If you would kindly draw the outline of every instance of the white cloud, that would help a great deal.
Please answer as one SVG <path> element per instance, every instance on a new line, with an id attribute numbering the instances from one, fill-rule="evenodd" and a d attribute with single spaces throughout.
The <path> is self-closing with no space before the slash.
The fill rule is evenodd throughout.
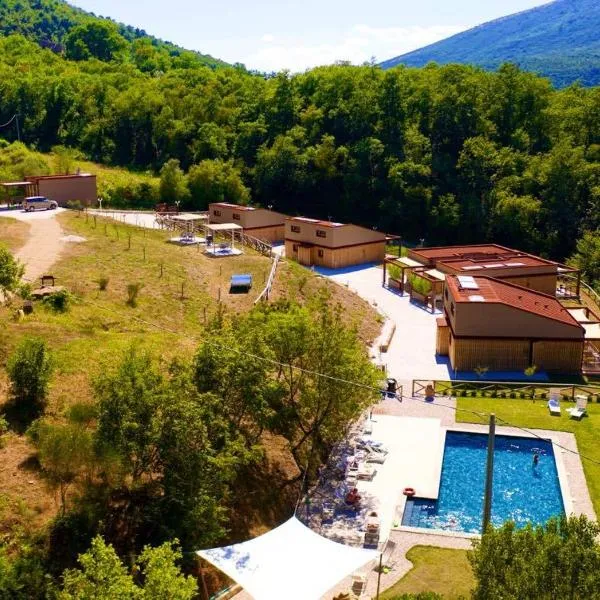
<path id="1" fill-rule="evenodd" d="M 275 39 L 273 35 L 271 34 L 266 34 L 262 36 L 261 41 L 262 41 L 266 43 L 270 43 L 274 41 Z"/>
<path id="2" fill-rule="evenodd" d="M 269 34 L 263 35 L 262 42 L 269 42 L 268 46 L 261 46 L 244 57 L 243 61 L 248 68 L 266 71 L 278 71 L 284 69 L 296 72 L 319 65 L 331 64 L 337 61 L 349 61 L 354 64 L 360 64 L 369 60 L 374 56 L 378 62 L 403 54 L 455 34 L 467 28 L 460 26 L 437 26 L 385 27 L 379 28 L 366 25 L 356 25 L 328 43 L 308 43 L 297 37 L 278 38 L 274 45 L 275 38 Z M 319 31 L 321 37 L 328 32 Z"/>

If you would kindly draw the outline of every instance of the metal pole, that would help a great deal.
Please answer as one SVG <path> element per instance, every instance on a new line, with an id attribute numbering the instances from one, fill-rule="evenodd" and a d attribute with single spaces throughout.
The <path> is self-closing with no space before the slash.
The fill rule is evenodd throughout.
<path id="1" fill-rule="evenodd" d="M 489 424 L 487 459 L 486 480 L 485 487 L 482 532 L 485 533 L 490 523 L 491 517 L 493 478 L 494 457 L 495 435 L 495 414 L 491 414 Z"/>
<path id="2" fill-rule="evenodd" d="M 380 590 L 380 583 L 383 566 L 382 562 L 383 558 L 383 553 L 380 553 L 379 567 L 378 572 L 377 587 L 376 596 L 376 600 L 379 600 Z"/>

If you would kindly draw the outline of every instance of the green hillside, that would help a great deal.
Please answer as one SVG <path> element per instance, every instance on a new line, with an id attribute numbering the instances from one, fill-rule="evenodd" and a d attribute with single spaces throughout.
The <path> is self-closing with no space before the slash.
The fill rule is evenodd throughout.
<path id="1" fill-rule="evenodd" d="M 600 81 L 600 3 L 595 0 L 556 0 L 542 6 L 492 21 L 426 47 L 381 63 L 382 68 L 389 68 L 400 64 L 419 67 L 431 62 L 473 64 L 488 69 L 495 69 L 505 62 L 512 62 L 524 69 L 549 77 L 558 88 L 578 81 L 587 86 L 597 85 Z"/>
<path id="2" fill-rule="evenodd" d="M 169 67 L 172 60 L 183 57 L 188 61 L 196 62 L 213 68 L 226 65 L 226 63 L 209 55 L 188 51 L 172 43 L 155 38 L 141 29 L 115 22 L 107 18 L 97 16 L 70 5 L 63 0 L 1 0 L 0 5 L 0 35 L 20 34 L 58 53 L 69 53 L 69 35 L 74 28 L 93 24 L 100 27 L 111 26 L 118 36 L 117 41 L 122 43 L 123 58 L 129 58 L 138 65 L 145 61 L 146 71 L 152 67 L 163 70 Z"/>

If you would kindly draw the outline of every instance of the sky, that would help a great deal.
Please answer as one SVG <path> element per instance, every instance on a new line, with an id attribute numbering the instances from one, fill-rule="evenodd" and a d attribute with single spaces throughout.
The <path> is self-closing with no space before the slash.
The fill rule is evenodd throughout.
<path id="1" fill-rule="evenodd" d="M 267 72 L 285 69 L 295 72 L 341 60 L 359 64 L 374 58 L 378 62 L 391 58 L 434 42 L 489 20 L 544 4 L 544 0 L 241 0 L 203 2 L 191 0 L 68 0 L 73 4 L 87 10 L 145 30 L 155 36 L 232 63 L 241 62 L 248 68 Z"/>

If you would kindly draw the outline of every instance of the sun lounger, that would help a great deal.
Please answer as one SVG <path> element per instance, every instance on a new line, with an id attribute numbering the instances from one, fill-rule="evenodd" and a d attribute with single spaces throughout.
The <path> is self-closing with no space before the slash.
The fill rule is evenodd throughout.
<path id="1" fill-rule="evenodd" d="M 358 468 L 358 472 L 357 475 L 358 479 L 367 480 L 372 480 L 376 472 L 374 465 L 372 464 L 361 463 Z"/>
<path id="2" fill-rule="evenodd" d="M 573 408 L 568 408 L 567 411 L 572 419 L 579 420 L 586 414 L 586 409 L 584 409 L 576 407 L 571 407 Z"/>
<path id="3" fill-rule="evenodd" d="M 550 414 L 554 416 L 560 416 L 561 414 L 561 410 L 560 403 L 555 399 L 550 399 L 547 404 Z"/>
<path id="4" fill-rule="evenodd" d="M 576 406 L 566 409 L 572 419 L 580 420 L 587 412 L 587 397 L 582 395 L 576 395 Z"/>
<path id="5" fill-rule="evenodd" d="M 374 449 L 369 449 L 365 451 L 366 456 L 365 457 L 365 462 L 372 463 L 383 464 L 388 456 L 382 452 L 375 451 Z"/>

